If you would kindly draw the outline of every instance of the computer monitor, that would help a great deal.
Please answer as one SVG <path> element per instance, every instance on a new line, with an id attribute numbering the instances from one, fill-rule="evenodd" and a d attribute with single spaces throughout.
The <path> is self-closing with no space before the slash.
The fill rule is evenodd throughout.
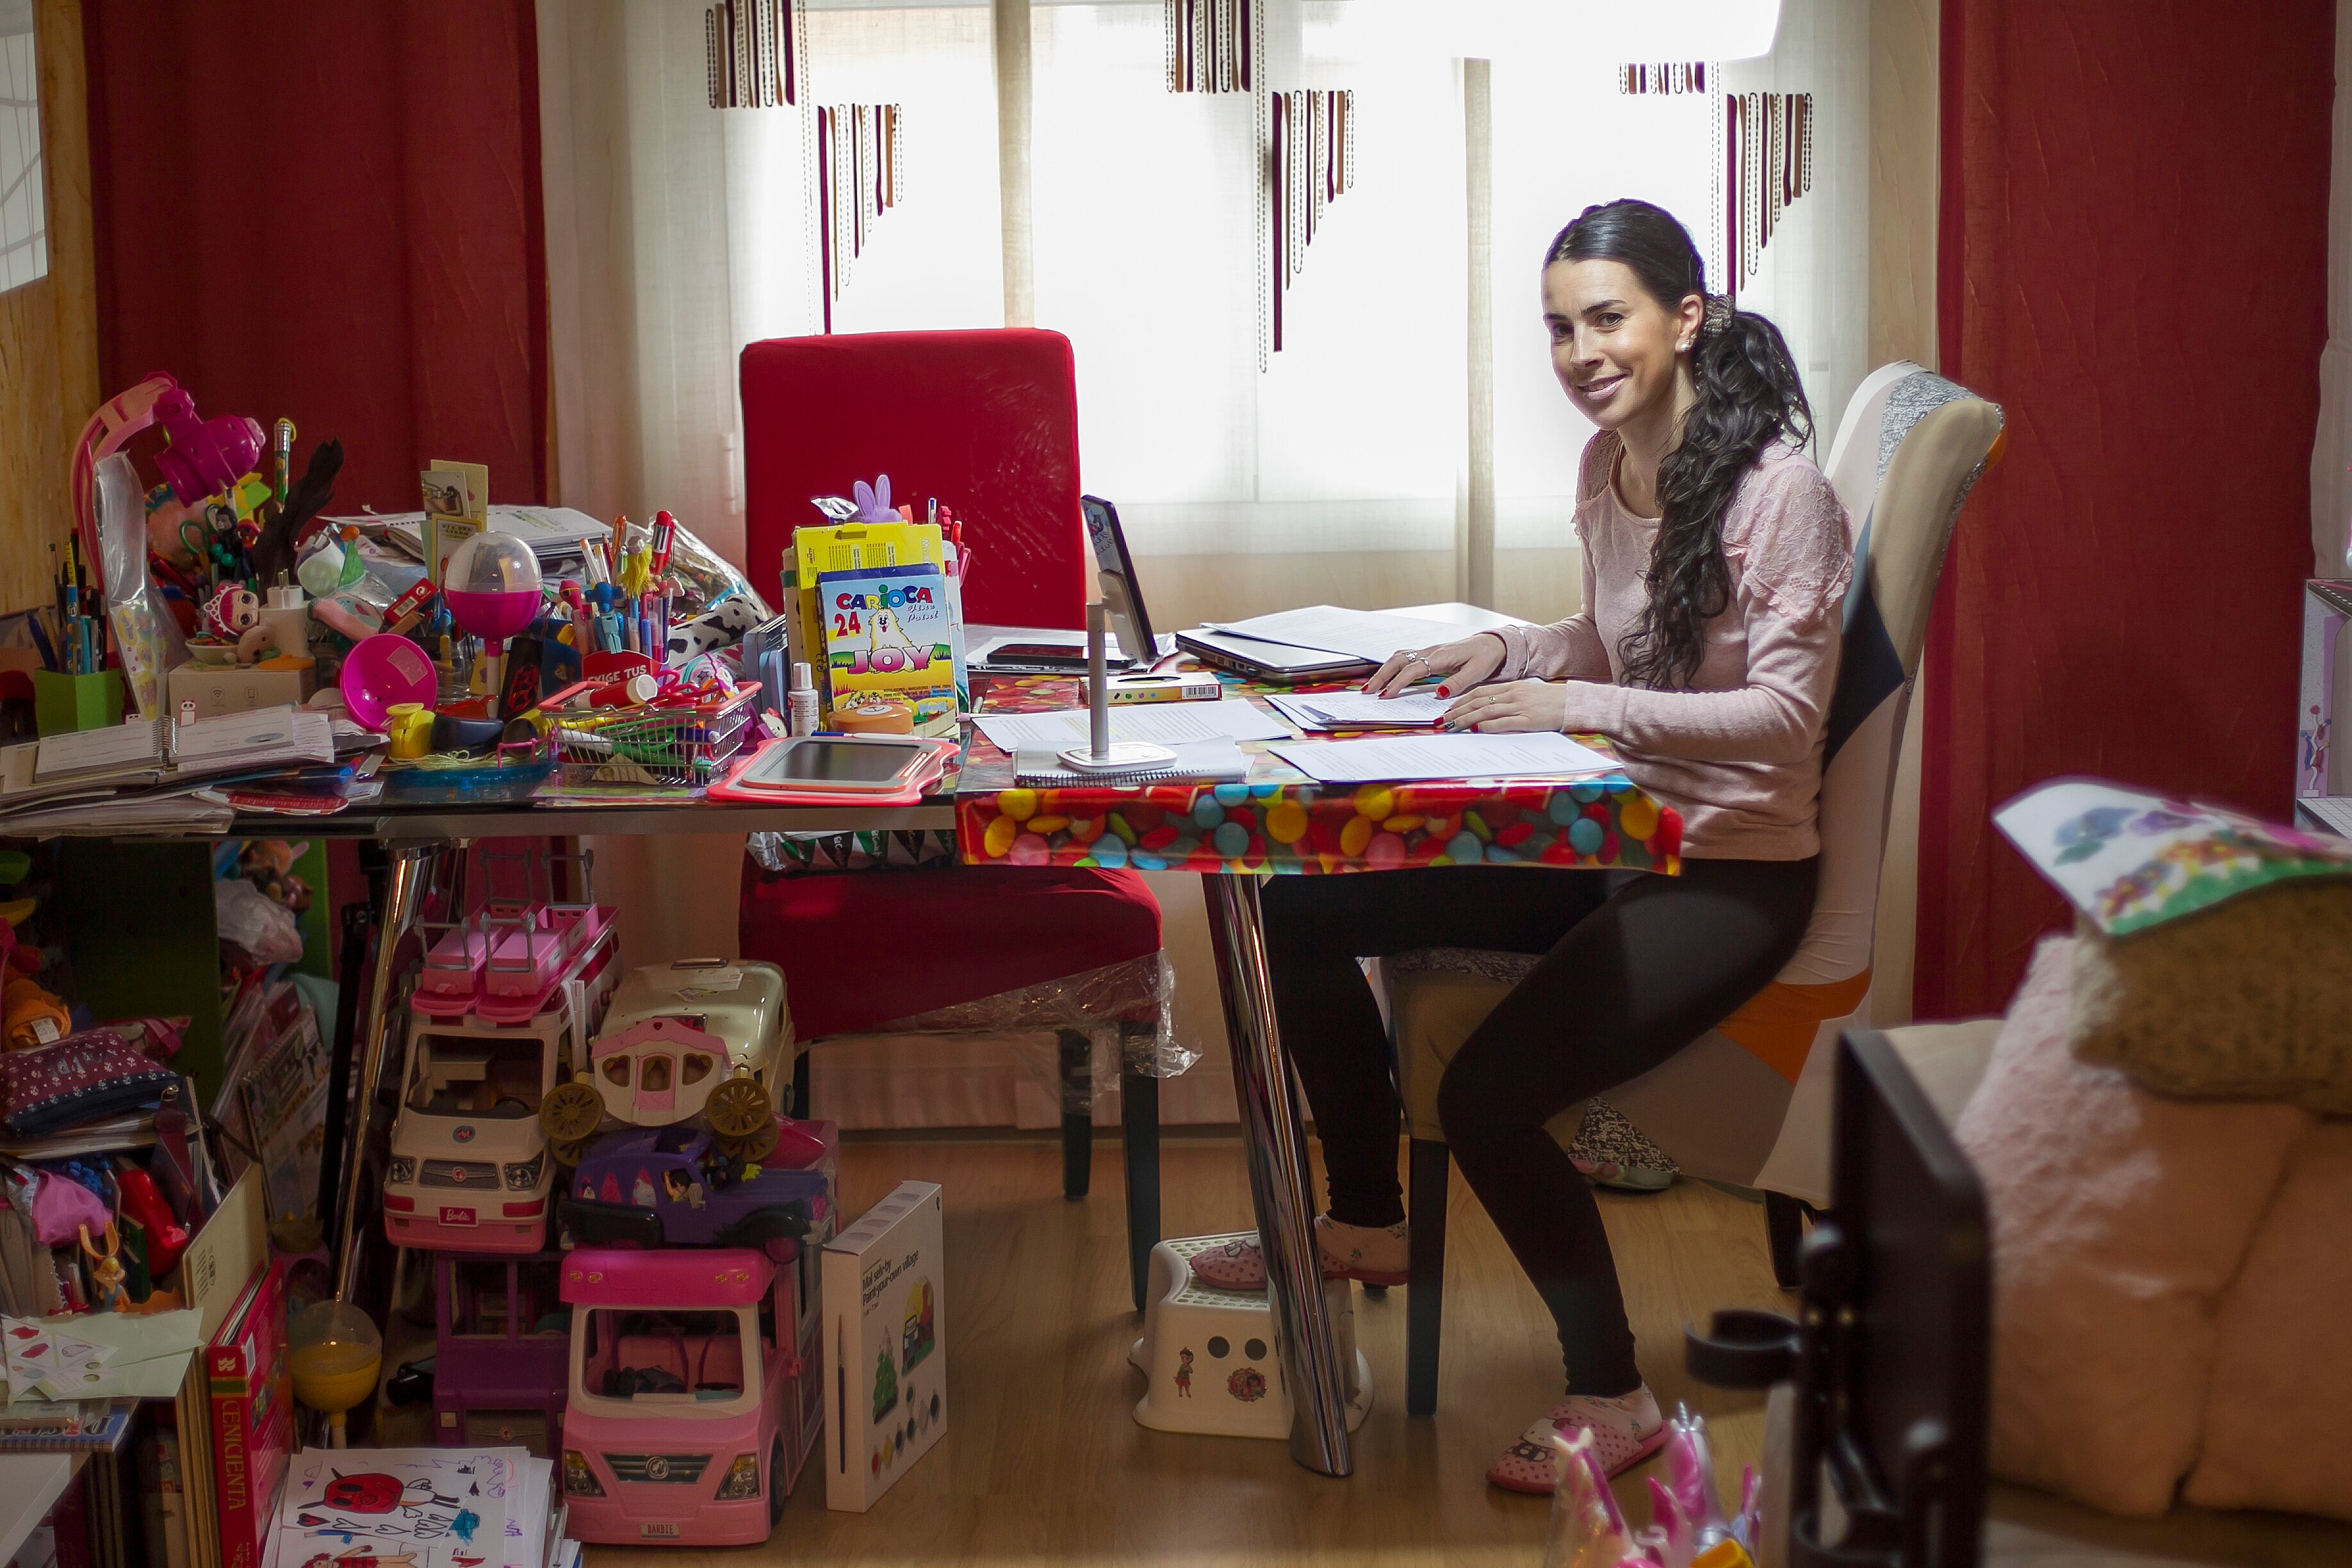
<path id="1" fill-rule="evenodd" d="M 1985 1199 L 1973 1168 L 1892 1043 L 1876 1031 L 1851 1030 L 1842 1037 L 1834 1064 L 1831 1183 L 1832 1205 L 1803 1244 L 1801 1321 L 1747 1309 L 1717 1312 L 1708 1332 L 1687 1331 L 1688 1369 L 1702 1382 L 1729 1388 L 1795 1384 L 1788 1467 L 1786 1517 L 1766 1527 L 1787 1531 L 1790 1560 L 1906 1568 L 1969 1568 L 1978 1562 L 1986 1493 L 1990 1319 L 1990 1246 Z"/>

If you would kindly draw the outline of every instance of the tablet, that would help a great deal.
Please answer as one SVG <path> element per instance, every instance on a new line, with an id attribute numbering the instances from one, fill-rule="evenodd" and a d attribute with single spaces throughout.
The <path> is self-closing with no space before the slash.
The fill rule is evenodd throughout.
<path id="1" fill-rule="evenodd" d="M 924 738 L 898 736 L 814 736 L 791 738 L 769 744 L 730 782 L 734 787 L 748 790 L 890 794 L 904 793 L 911 780 L 920 775 L 939 744 Z"/>

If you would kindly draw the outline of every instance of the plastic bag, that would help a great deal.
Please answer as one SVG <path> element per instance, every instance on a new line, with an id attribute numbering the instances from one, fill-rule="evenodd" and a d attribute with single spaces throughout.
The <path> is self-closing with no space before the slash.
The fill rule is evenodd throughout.
<path id="1" fill-rule="evenodd" d="M 679 522 L 675 523 L 668 568 L 662 583 L 671 595 L 673 618 L 681 621 L 699 615 L 719 601 L 738 595 L 747 597 L 761 621 L 774 614 L 768 601 L 755 589 L 745 575 Z M 625 534 L 631 544 L 641 549 L 650 544 L 654 531 L 649 523 L 631 521 Z M 558 574 L 555 563 L 550 563 L 550 576 Z"/>
<path id="2" fill-rule="evenodd" d="M 97 465 L 95 502 L 107 611 L 120 654 L 125 680 L 140 717 L 152 721 L 165 710 L 165 674 L 187 658 L 185 643 L 175 619 L 162 611 L 161 593 L 149 579 L 145 500 L 135 468 L 127 454 L 118 452 Z"/>
<path id="3" fill-rule="evenodd" d="M 1180 1076 L 1198 1061 L 1200 1053 L 1176 1039 L 1173 1024 L 1174 970 L 1164 952 L 1155 952 L 1076 974 L 1026 986 L 886 1024 L 872 1032 L 879 1034 L 940 1033 L 1022 1034 L 1045 1031 L 1083 1036 L 1091 1043 L 1088 1079 L 1100 1080 L 1120 1071 L 1160 1079 Z M 1064 1069 L 1059 1046 L 1020 1053 L 1023 1065 L 1034 1079 L 1065 1091 L 1066 1110 L 1090 1110 L 1092 1087 Z"/>
<path id="4" fill-rule="evenodd" d="M 218 941 L 248 955 L 257 965 L 297 962 L 303 956 L 302 941 L 294 913 L 241 878 L 218 879 L 213 884 Z"/>

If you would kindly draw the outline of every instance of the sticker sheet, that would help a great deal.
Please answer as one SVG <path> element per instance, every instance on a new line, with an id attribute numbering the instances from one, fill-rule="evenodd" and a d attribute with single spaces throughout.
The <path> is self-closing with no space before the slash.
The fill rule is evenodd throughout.
<path id="1" fill-rule="evenodd" d="M 2206 804 L 2179 801 L 2095 780 L 2051 781 L 2012 799 L 1993 814 L 1996 826 L 2077 910 L 2107 935 L 2119 936 L 2158 926 L 2257 889 L 2300 878 L 2352 876 L 2352 842 L 2312 835 Z"/>

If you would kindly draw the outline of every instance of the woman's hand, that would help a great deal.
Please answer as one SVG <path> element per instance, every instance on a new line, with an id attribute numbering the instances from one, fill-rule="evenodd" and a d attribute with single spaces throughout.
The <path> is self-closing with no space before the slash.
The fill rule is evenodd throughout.
<path id="1" fill-rule="evenodd" d="M 1459 698 L 1448 708 L 1442 723 L 1449 731 L 1475 731 L 1483 732 L 1559 731 L 1564 727 L 1567 710 L 1567 682 L 1527 679 L 1478 688 Z"/>
<path id="2" fill-rule="evenodd" d="M 1391 656 L 1365 683 L 1363 690 L 1381 697 L 1394 696 L 1423 679 L 1443 679 L 1440 696 L 1460 692 L 1491 678 L 1501 666 L 1507 650 L 1500 637 L 1482 633 L 1461 640 L 1420 650 L 1403 651 Z"/>

